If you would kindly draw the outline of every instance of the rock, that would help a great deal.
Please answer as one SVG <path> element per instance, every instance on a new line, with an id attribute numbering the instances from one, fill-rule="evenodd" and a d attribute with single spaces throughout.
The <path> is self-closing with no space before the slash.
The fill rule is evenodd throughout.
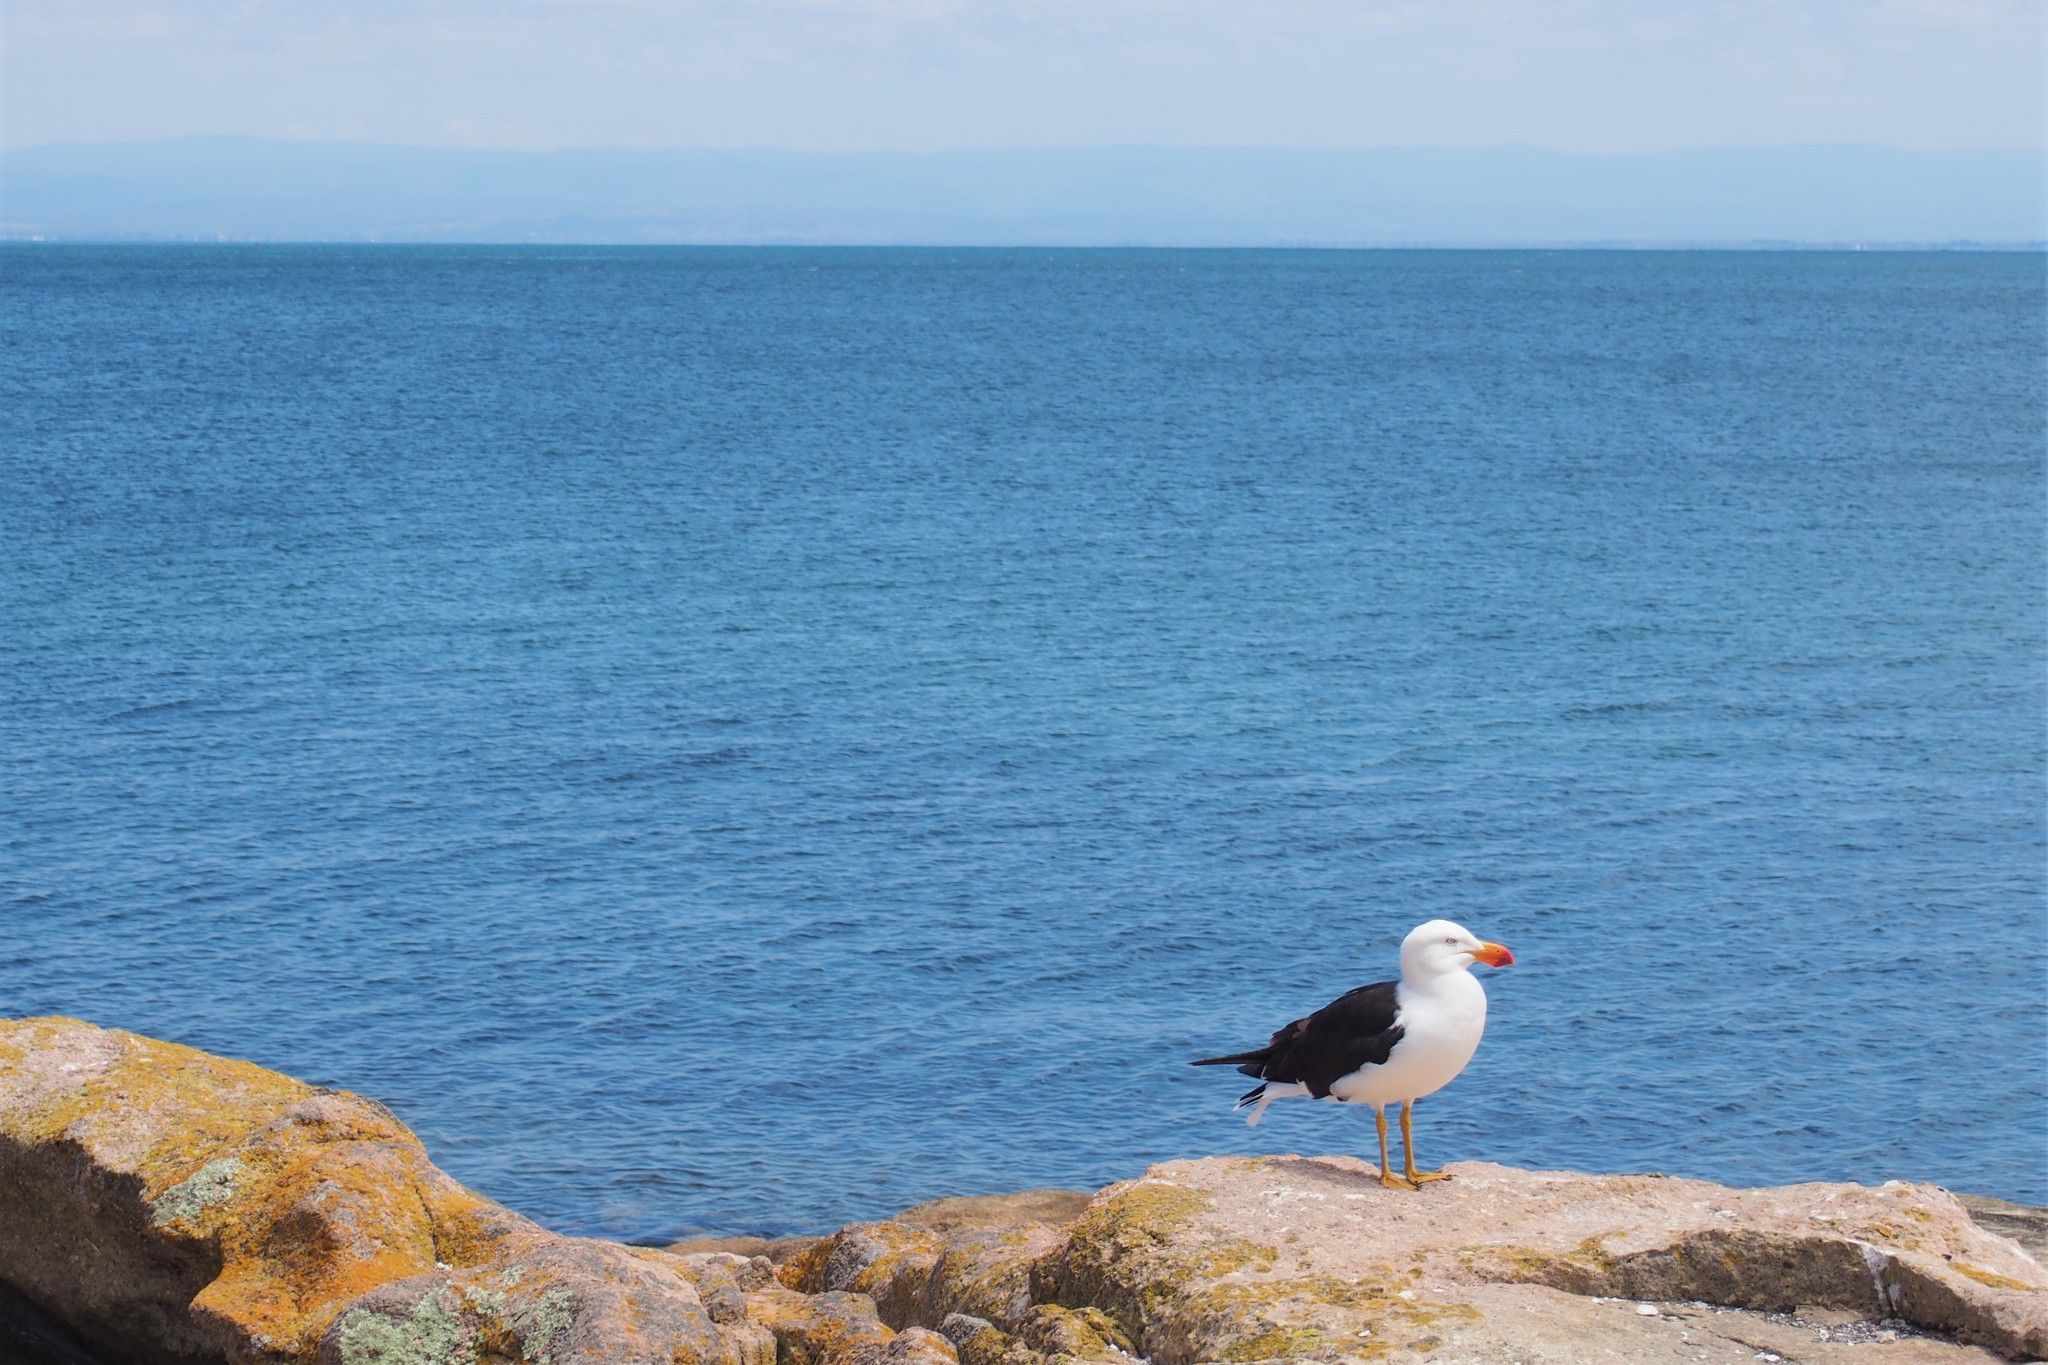
<path id="1" fill-rule="evenodd" d="M 804 1293 L 849 1292 L 862 1294 L 873 1302 L 881 1320 L 892 1328 L 926 1324 L 920 1310 L 923 1296 L 945 1246 L 938 1237 L 920 1228 L 893 1222 L 848 1225 L 779 1268 L 781 1283 Z"/>
<path id="2" fill-rule="evenodd" d="M 1756 1350 L 1719 1331 L 1710 1310 L 1665 1311 L 1668 1304 L 1720 1305 L 1767 1312 L 1814 1306 L 1872 1319 L 1897 1318 L 2020 1358 L 2048 1351 L 2048 1276 L 2015 1244 L 1983 1233 L 1947 1193 L 1928 1186 L 1811 1185 L 1746 1191 L 1675 1178 L 1527 1172 L 1478 1163 L 1451 1167 L 1456 1179 L 1413 1192 L 1383 1190 L 1371 1165 L 1347 1158 L 1281 1157 L 1170 1162 L 1100 1194 L 1034 1280 L 1040 1300 L 1105 1309 L 1142 1353 L 1159 1364 L 1360 1354 L 1386 1359 L 1585 1360 L 1610 1349 L 1632 1359 L 1684 1337 L 1708 1359 L 1752 1359 Z M 1981 1359 L 1982 1353 L 1927 1341 L 1892 1359 Z M 1811 1343 L 1800 1360 L 1830 1360 L 1827 1343 Z M 1645 1300 L 1658 1306 L 1653 1316 L 1634 1311 Z M 1601 1299 L 1628 1300 L 1618 1312 Z"/>
<path id="3" fill-rule="evenodd" d="M 919 1332 L 907 1342 L 878 1319 L 873 1301 L 865 1295 L 833 1291 L 815 1294 L 802 1293 L 777 1285 L 748 1296 L 748 1318 L 768 1328 L 775 1338 L 777 1365 L 879 1365 L 884 1361 L 906 1365 L 955 1365 L 957 1357 L 951 1344 L 934 1332 Z"/>
<path id="4" fill-rule="evenodd" d="M 735 1254 L 746 1258 L 765 1257 L 776 1266 L 785 1263 L 822 1239 L 815 1236 L 786 1236 L 772 1239 L 758 1237 L 696 1238 L 674 1243 L 662 1249 L 672 1253 L 684 1255 L 715 1253 Z"/>
<path id="5" fill-rule="evenodd" d="M 1099 1360 L 1133 1353 L 1132 1343 L 1113 1318 L 1101 1310 L 1091 1307 L 1071 1309 L 1052 1304 L 1040 1304 L 1030 1309 L 1019 1321 L 1017 1335 L 1027 1346 L 1043 1355 L 1088 1360 Z"/>
<path id="6" fill-rule="evenodd" d="M 377 1103 L 184 1047 L 64 1019 L 0 1020 L 0 1277 L 37 1316 L 76 1337 L 82 1349 L 135 1365 L 335 1361 L 360 1365 L 463 1360 L 462 1351 L 522 1343 L 559 1365 L 580 1361 L 733 1362 L 733 1355 L 687 1280 L 610 1245 L 558 1237 L 463 1187 L 435 1168 L 407 1128 Z M 633 1315 L 632 1328 L 606 1315 Z"/>
<path id="7" fill-rule="evenodd" d="M 414 1365 L 491 1360 L 616 1362 L 620 1365 L 664 1365 L 684 1361 L 737 1365 L 739 1356 L 701 1306 L 697 1294 L 675 1272 L 619 1246 L 570 1238 L 555 1238 L 526 1248 L 509 1262 L 458 1271 L 441 1271 L 386 1283 L 355 1300 L 322 1334 L 319 1365 Z"/>
<path id="8" fill-rule="evenodd" d="M 1009 1230 L 1035 1225 L 1065 1226 L 1081 1215 L 1093 1200 L 1094 1192 L 1057 1189 L 1037 1189 L 1011 1194 L 953 1197 L 917 1205 L 895 1216 L 889 1221 L 948 1236 L 970 1231 L 990 1229 Z"/>
<path id="9" fill-rule="evenodd" d="M 1988 1196 L 1958 1193 L 1953 1196 L 1969 1213 L 1973 1221 L 1988 1231 L 2018 1242 L 2038 1262 L 2048 1265 L 2048 1209 L 2035 1208 Z"/>
<path id="10" fill-rule="evenodd" d="M 949 1199 L 921 1205 L 888 1222 L 846 1226 L 782 1268 L 783 1282 L 807 1291 L 848 1290 L 871 1295 L 883 1320 L 895 1327 L 939 1328 L 953 1314 L 979 1318 L 1013 1336 L 1035 1305 L 1031 1280 L 1040 1258 L 1067 1241 L 1066 1223 L 1087 1207 L 1090 1197 L 1069 1191 L 1032 1191 L 1017 1195 Z"/>
<path id="11" fill-rule="evenodd" d="M 723 1252 L 678 1255 L 672 1251 L 633 1248 L 633 1255 L 666 1266 L 694 1285 L 706 1311 L 738 1365 L 775 1365 L 778 1349 L 774 1333 L 749 1316 L 748 1294 L 776 1285 L 772 1263 L 763 1255 L 750 1258 Z"/>
<path id="12" fill-rule="evenodd" d="M 0 1359 L 31 1365 L 1035 1365 L 1356 1360 L 1570 1365 L 1591 1359 L 1947 1365 L 2048 1354 L 2048 1272 L 2023 1248 L 1986 1227 L 2039 1237 L 2043 1212 L 1901 1183 L 1744 1190 L 1657 1176 L 1592 1176 L 1459 1164 L 1454 1180 L 1411 1192 L 1382 1189 L 1373 1166 L 1348 1158 L 1225 1158 L 1167 1163 L 1092 1196 L 1067 1190 L 941 1200 L 819 1239 L 696 1241 L 656 1250 L 554 1236 L 438 1172 L 405 1125 L 373 1102 L 188 1049 L 64 1019 L 0 1021 Z"/>
<path id="13" fill-rule="evenodd" d="M 1000 1358 L 1012 1343 L 1012 1339 L 986 1319 L 956 1312 L 948 1314 L 942 1321 L 939 1330 L 954 1345 L 963 1365 L 986 1365 Z"/>
<path id="14" fill-rule="evenodd" d="M 1129 1339 L 1109 1316 L 1090 1306 L 1071 1307 L 1034 1301 L 1033 1279 L 1043 1258 L 1068 1244 L 1067 1224 L 1089 1207 L 1092 1197 L 1078 1192 L 1037 1190 L 1015 1195 L 956 1198 L 920 1205 L 885 1223 L 849 1225 L 781 1269 L 784 1282 L 809 1292 L 852 1291 L 871 1296 L 883 1321 L 902 1330 L 937 1327 L 967 1365 L 1045 1365 L 1049 1362 L 1105 1359 L 1129 1349 Z"/>
<path id="15" fill-rule="evenodd" d="M 643 1259 L 667 1266 L 695 1286 L 701 1299 L 709 1306 L 715 1298 L 727 1306 L 726 1311 L 730 1316 L 733 1304 L 739 1304 L 742 1316 L 745 1295 L 777 1283 L 773 1265 L 764 1257 L 744 1258 L 726 1253 L 696 1253 L 681 1255 L 666 1249 L 632 1248 L 633 1253 Z M 714 1312 L 714 1321 L 724 1321 Z"/>
<path id="16" fill-rule="evenodd" d="M 912 1327 L 899 1332 L 885 1348 L 882 1359 L 888 1365 L 958 1365 L 958 1358 L 954 1347 L 943 1335 L 922 1328 Z"/>
<path id="17" fill-rule="evenodd" d="M 867 1294 L 888 1326 L 939 1328 L 967 1365 L 1030 1365 L 1142 1355 L 1161 1365 L 1217 1360 L 1373 1358 L 1577 1362 L 1601 1354 L 1749 1362 L 1765 1352 L 1810 1362 L 1840 1359 L 1881 1342 L 1888 1362 L 1989 1361 L 1987 1351 L 1918 1335 L 1915 1325 L 2020 1356 L 2042 1351 L 2046 1275 L 2019 1247 L 1983 1233 L 1948 1195 L 1931 1187 L 1820 1185 L 1749 1191 L 1662 1177 L 1601 1177 L 1461 1165 L 1456 1179 L 1413 1193 L 1382 1190 L 1373 1167 L 1347 1158 L 1236 1158 L 1170 1163 L 1085 1201 L 1070 1191 L 934 1202 L 882 1223 L 849 1225 L 780 1268 L 782 1282 L 801 1291 Z"/>
<path id="18" fill-rule="evenodd" d="M 11 1289 L 0 1284 L 0 1361 L 12 1365 L 104 1365 L 100 1358 L 93 1355 L 75 1335 Z"/>

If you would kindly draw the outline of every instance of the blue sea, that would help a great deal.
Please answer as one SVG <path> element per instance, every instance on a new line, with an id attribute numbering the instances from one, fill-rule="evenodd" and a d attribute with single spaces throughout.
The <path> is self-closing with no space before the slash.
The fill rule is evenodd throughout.
<path id="1" fill-rule="evenodd" d="M 1368 1114 L 1296 1101 L 1249 1131 L 1229 1109 L 1243 1078 L 1189 1067 L 1393 970 L 1403 932 L 1438 915 L 1513 947 L 1475 1063 L 1416 1115 L 1421 1159 L 1676 1173 L 1738 1183 L 1905 1178 L 2048 1204 L 2048 257 L 2024 254 L 31 247 L 0 255 L 0 1014 L 64 1013 L 229 1054 L 386 1101 L 455 1177 L 560 1230 L 635 1239 L 820 1230 L 940 1195 L 1111 1182 L 1160 1159 L 1255 1151 L 1371 1152 Z"/>

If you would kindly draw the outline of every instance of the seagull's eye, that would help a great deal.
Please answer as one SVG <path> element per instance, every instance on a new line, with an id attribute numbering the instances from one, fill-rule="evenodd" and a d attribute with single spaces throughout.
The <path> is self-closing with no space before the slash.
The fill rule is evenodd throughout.
<path id="1" fill-rule="evenodd" d="M 1457 940 L 1453 937 L 1444 939 L 1447 944 L 1455 946 L 1457 944 Z"/>

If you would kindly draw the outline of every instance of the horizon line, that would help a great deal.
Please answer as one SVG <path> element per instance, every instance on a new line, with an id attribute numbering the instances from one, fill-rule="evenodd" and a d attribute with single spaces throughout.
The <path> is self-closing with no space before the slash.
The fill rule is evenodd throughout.
<path id="1" fill-rule="evenodd" d="M 1183 143 L 988 144 L 926 148 L 818 148 L 769 144 L 672 144 L 642 145 L 597 143 L 538 148 L 241 133 L 200 132 L 153 138 L 82 140 L 0 146 L 0 155 L 39 151 L 152 146 L 196 142 L 241 142 L 300 147 L 350 147 L 429 152 L 545 156 L 586 152 L 772 154 L 815 156 L 943 156 L 980 153 L 1053 152 L 1234 152 L 1331 153 L 1412 152 L 1453 153 L 1511 151 L 1601 159 L 1663 156 L 1694 152 L 1756 152 L 1834 149 L 1861 149 L 1930 156 L 1999 154 L 2032 155 L 2048 163 L 2048 145 L 1918 148 L 1883 142 L 1847 140 L 1685 144 L 1649 150 L 1587 151 L 1523 142 L 1499 142 L 1456 144 L 1406 143 L 1365 144 Z"/>
<path id="2" fill-rule="evenodd" d="M 310 247 L 346 249 L 672 251 L 723 250 L 776 251 L 881 251 L 904 250 L 962 252 L 1045 251 L 1209 252 L 1514 252 L 1892 254 L 2048 254 L 2048 239 L 2022 240 L 1975 239 L 1842 241 L 1787 239 L 1715 239 L 1428 241 L 1386 243 L 1301 242 L 1295 243 L 1121 243 L 777 242 L 750 240 L 673 242 L 611 242 L 567 239 L 551 241 L 453 240 L 170 235 L 79 236 L 20 235 L 0 227 L 0 247 L 64 246 L 233 248 Z"/>

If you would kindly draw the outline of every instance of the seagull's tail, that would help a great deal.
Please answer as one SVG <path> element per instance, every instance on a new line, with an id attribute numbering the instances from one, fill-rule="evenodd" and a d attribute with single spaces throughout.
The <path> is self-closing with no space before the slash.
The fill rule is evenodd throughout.
<path id="1" fill-rule="evenodd" d="M 1192 1066 L 1234 1065 L 1244 1074 L 1261 1078 L 1273 1049 L 1269 1047 L 1233 1054 L 1194 1060 Z"/>
<path id="2" fill-rule="evenodd" d="M 1257 1126 L 1267 1105 L 1275 1099 L 1309 1094 L 1308 1087 L 1298 1082 L 1267 1082 L 1255 1087 L 1238 1098 L 1234 1106 L 1238 1110 L 1249 1108 L 1251 1112 L 1247 1117 L 1248 1126 Z"/>

